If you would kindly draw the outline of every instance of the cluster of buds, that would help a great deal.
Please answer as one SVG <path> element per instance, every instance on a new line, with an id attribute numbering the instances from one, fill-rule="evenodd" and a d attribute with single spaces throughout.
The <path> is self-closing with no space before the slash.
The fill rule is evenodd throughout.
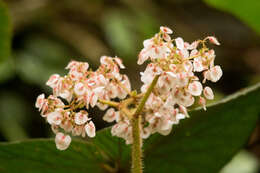
<path id="1" fill-rule="evenodd" d="M 181 38 L 171 39 L 172 30 L 167 27 L 160 27 L 160 31 L 153 37 L 144 41 L 144 47 L 141 51 L 137 63 L 140 65 L 149 60 L 149 62 L 144 72 L 141 72 L 141 80 L 143 83 L 140 94 L 131 90 L 131 86 L 127 75 L 120 74 L 119 70 L 125 68 L 120 58 L 103 56 L 100 59 L 101 63 L 100 67 L 95 71 L 89 69 L 88 63 L 73 61 L 69 63 L 66 69 L 70 69 L 68 75 L 62 77 L 57 74 L 52 75 L 49 79 L 46 84 L 52 88 L 53 94 L 46 98 L 43 93 L 37 98 L 36 105 L 42 115 L 52 127 L 52 129 L 56 135 L 55 143 L 58 149 L 63 150 L 69 146 L 72 138 L 68 135 L 64 135 L 70 133 L 75 136 L 84 136 L 95 137 L 95 126 L 91 119 L 87 112 L 90 107 L 98 106 L 101 110 L 106 110 L 102 120 L 115 123 L 111 130 L 112 135 L 124 138 L 127 144 L 131 144 L 133 141 L 131 119 L 136 118 L 134 115 L 145 95 L 152 89 L 143 106 L 139 116 L 142 116 L 141 129 L 141 137 L 144 139 L 157 132 L 163 135 L 169 134 L 174 124 L 178 124 L 180 120 L 188 117 L 188 107 L 192 106 L 196 101 L 206 110 L 206 99 L 211 100 L 215 97 L 211 88 L 203 85 L 207 81 L 216 82 L 222 77 L 222 71 L 219 65 L 214 66 L 215 54 L 214 50 L 208 48 L 206 44 L 208 41 L 219 46 L 219 43 L 215 37 L 211 36 L 207 37 L 203 40 L 197 40 L 190 44 L 186 42 Z M 116 102 L 119 98 L 120 102 Z"/>

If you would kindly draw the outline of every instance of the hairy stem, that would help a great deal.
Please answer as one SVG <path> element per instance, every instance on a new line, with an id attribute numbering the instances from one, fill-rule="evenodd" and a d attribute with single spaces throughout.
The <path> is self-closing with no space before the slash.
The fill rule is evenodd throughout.
<path id="1" fill-rule="evenodd" d="M 155 76 L 152 82 L 141 100 L 141 101 L 133 115 L 133 117 L 131 121 L 132 125 L 133 144 L 132 145 L 132 173 L 141 173 L 143 172 L 142 153 L 142 146 L 141 127 L 141 122 L 142 118 L 140 115 L 141 112 L 153 89 L 158 81 L 159 75 Z"/>
<path id="2" fill-rule="evenodd" d="M 136 117 L 138 118 L 133 118 L 132 121 L 132 130 L 133 136 L 132 153 L 132 173 L 142 173 L 143 171 L 142 172 L 143 167 L 142 162 L 142 146 L 141 129 L 141 116 Z"/>

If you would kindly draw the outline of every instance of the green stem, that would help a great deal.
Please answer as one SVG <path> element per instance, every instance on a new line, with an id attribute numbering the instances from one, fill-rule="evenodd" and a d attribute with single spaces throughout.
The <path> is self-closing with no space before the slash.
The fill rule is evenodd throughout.
<path id="1" fill-rule="evenodd" d="M 114 101 L 105 100 L 101 99 L 98 100 L 98 101 L 103 104 L 106 104 L 113 107 L 118 107 L 119 105 L 119 103 Z"/>
<path id="2" fill-rule="evenodd" d="M 142 146 L 141 129 L 141 116 L 136 117 L 138 118 L 133 118 L 132 121 L 132 130 L 133 136 L 132 153 L 132 173 L 142 173 L 143 171 L 142 172 L 143 167 L 142 162 Z"/>
<path id="3" fill-rule="evenodd" d="M 133 138 L 132 151 L 132 173 L 141 173 L 143 172 L 142 153 L 142 145 L 141 128 L 141 124 L 142 118 L 140 115 L 141 112 L 153 89 L 158 81 L 159 75 L 158 75 L 156 76 L 155 76 L 152 82 L 142 99 L 136 110 L 133 115 L 133 117 L 131 121 L 132 125 L 132 134 Z"/>
<path id="4" fill-rule="evenodd" d="M 153 80 L 146 92 L 137 108 L 134 114 L 134 117 L 137 117 L 141 112 L 144 106 L 152 91 L 158 80 L 159 76 L 160 75 L 156 75 Z"/>

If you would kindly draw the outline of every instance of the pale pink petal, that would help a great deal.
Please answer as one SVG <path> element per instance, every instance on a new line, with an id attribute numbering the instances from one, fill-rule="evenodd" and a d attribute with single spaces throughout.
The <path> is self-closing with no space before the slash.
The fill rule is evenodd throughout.
<path id="1" fill-rule="evenodd" d="M 87 135 L 92 138 L 92 137 L 96 137 L 95 136 L 96 131 L 94 123 L 91 121 L 89 123 L 85 125 L 85 130 Z"/>
<path id="2" fill-rule="evenodd" d="M 46 85 L 51 87 L 54 88 L 57 84 L 60 78 L 60 75 L 56 74 L 52 74 L 54 75 L 51 75 L 49 79 L 46 83 Z"/>
<path id="3" fill-rule="evenodd" d="M 176 45 L 177 48 L 181 50 L 184 49 L 184 42 L 182 38 L 180 37 L 179 37 L 175 39 Z"/>
<path id="4" fill-rule="evenodd" d="M 221 67 L 219 66 L 215 66 L 209 70 L 209 80 L 211 80 L 213 82 L 217 82 L 221 77 L 223 73 Z"/>
<path id="5" fill-rule="evenodd" d="M 83 83 L 79 82 L 75 84 L 74 89 L 75 94 L 79 96 L 84 95 L 86 91 L 86 88 Z"/>
<path id="6" fill-rule="evenodd" d="M 82 111 L 77 113 L 76 112 L 74 119 L 76 124 L 79 125 L 83 125 L 84 124 L 89 120 L 87 112 L 83 111 L 85 112 Z"/>
<path id="7" fill-rule="evenodd" d="M 49 113 L 45 116 L 47 116 L 47 120 L 49 124 L 60 125 L 60 124 L 62 120 L 62 114 L 60 112 L 56 111 Z"/>
<path id="8" fill-rule="evenodd" d="M 217 37 L 212 36 L 208 36 L 207 39 L 212 43 L 216 45 L 220 45 L 220 44 L 216 38 Z"/>
<path id="9" fill-rule="evenodd" d="M 109 108 L 103 117 L 103 120 L 108 122 L 112 122 L 117 119 L 118 115 L 119 117 L 119 112 L 117 112 L 113 109 L 115 108 L 110 108 L 110 110 Z"/>
<path id="10" fill-rule="evenodd" d="M 121 59 L 117 57 L 115 58 L 114 58 L 117 64 L 118 64 L 121 69 L 125 69 L 125 66 L 123 64 Z"/>
<path id="11" fill-rule="evenodd" d="M 45 101 L 45 96 L 46 95 L 42 94 L 38 96 L 36 101 L 35 106 L 37 109 L 38 107 L 40 111 L 41 110 L 43 105 Z"/>
<path id="12" fill-rule="evenodd" d="M 189 93 L 195 96 L 197 96 L 201 95 L 202 91 L 203 87 L 202 89 L 202 84 L 200 82 L 196 81 L 195 81 L 191 83 L 190 83 L 188 87 L 188 91 L 191 92 Z"/>
<path id="13" fill-rule="evenodd" d="M 62 150 L 66 150 L 69 146 L 71 142 L 71 137 L 68 135 L 64 135 L 64 134 L 60 132 L 56 134 L 55 141 L 57 149 Z"/>
<path id="14" fill-rule="evenodd" d="M 206 99 L 204 97 L 200 97 L 199 99 L 199 103 L 203 108 L 206 112 Z"/>
<path id="15" fill-rule="evenodd" d="M 170 28 L 163 26 L 161 26 L 160 29 L 163 33 L 170 34 L 174 33 L 173 32 Z"/>
<path id="16" fill-rule="evenodd" d="M 204 88 L 203 93 L 206 98 L 210 100 L 213 100 L 214 98 L 214 94 L 211 88 L 207 86 L 207 87 Z"/>

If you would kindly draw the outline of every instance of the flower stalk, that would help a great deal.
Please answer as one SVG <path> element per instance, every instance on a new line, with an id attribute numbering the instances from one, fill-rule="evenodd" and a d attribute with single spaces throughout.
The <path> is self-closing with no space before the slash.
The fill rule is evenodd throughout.
<path id="1" fill-rule="evenodd" d="M 151 84 L 147 90 L 141 101 L 133 115 L 133 117 L 131 121 L 132 125 L 133 144 L 132 145 L 132 173 L 142 173 L 143 166 L 142 159 L 142 145 L 141 128 L 141 124 L 142 118 L 140 114 L 153 89 L 158 81 L 159 75 L 156 75 L 153 80 Z"/>
<path id="2" fill-rule="evenodd" d="M 141 127 L 141 121 L 142 117 L 140 116 L 138 116 L 132 119 L 132 132 L 133 136 L 132 153 L 132 173 L 141 173 L 143 172 L 142 155 L 142 143 L 141 130 L 140 125 Z"/>

